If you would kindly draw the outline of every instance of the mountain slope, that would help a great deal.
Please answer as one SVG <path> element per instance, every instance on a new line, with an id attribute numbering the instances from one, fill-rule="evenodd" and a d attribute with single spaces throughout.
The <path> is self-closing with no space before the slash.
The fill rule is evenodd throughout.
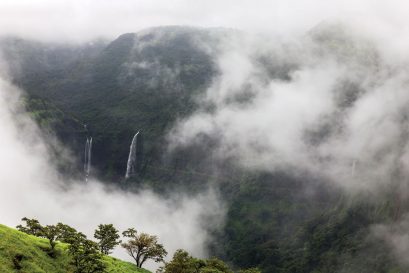
<path id="1" fill-rule="evenodd" d="M 194 97 L 203 91 L 210 83 L 216 69 L 212 55 L 225 31 L 216 29 L 201 29 L 185 27 L 159 27 L 136 33 L 124 34 L 105 46 L 85 46 L 78 48 L 62 47 L 58 49 L 32 42 L 19 40 L 0 43 L 4 56 L 11 69 L 10 73 L 15 84 L 22 87 L 30 96 L 48 100 L 66 113 L 73 113 L 83 124 L 87 124 L 89 130 L 93 137 L 93 164 L 96 170 L 103 170 L 98 175 L 110 180 L 122 178 L 125 171 L 129 145 L 135 132 L 140 130 L 144 140 L 145 168 L 157 164 L 162 160 L 162 152 L 166 147 L 165 135 L 176 119 L 188 115 L 196 108 Z"/>
<path id="2" fill-rule="evenodd" d="M 404 207 L 386 192 L 370 205 L 356 204 L 325 182 L 310 174 L 274 173 L 265 174 L 259 171 L 249 171 L 234 165 L 234 160 L 219 161 L 212 156 L 212 148 L 218 145 L 217 135 L 201 135 L 192 146 L 180 148 L 170 155 L 167 150 L 166 135 L 177 119 L 185 117 L 198 107 L 196 99 L 210 84 L 218 73 L 214 60 L 219 41 L 228 31 L 182 27 L 159 27 L 136 33 L 123 34 L 111 43 L 94 49 L 91 54 L 71 54 L 72 50 L 65 48 L 69 52 L 53 55 L 61 61 L 49 63 L 54 51 L 44 46 L 42 52 L 29 42 L 23 42 L 18 48 L 25 53 L 11 55 L 10 60 L 22 58 L 20 68 L 12 75 L 15 83 L 27 91 L 28 95 L 35 98 L 28 109 L 39 123 L 53 124 L 56 135 L 67 145 L 66 131 L 75 132 L 74 151 L 80 161 L 85 142 L 85 133 L 93 136 L 93 159 L 94 175 L 112 182 L 121 182 L 125 185 L 140 188 L 138 183 L 143 183 L 158 191 L 165 192 L 169 189 L 176 191 L 199 191 L 211 184 L 218 188 L 228 207 L 226 223 L 212 246 L 211 252 L 243 268 L 258 266 L 266 273 L 277 272 L 305 273 L 310 272 L 409 272 L 398 268 L 398 263 L 391 255 L 383 253 L 386 247 L 383 241 L 367 243 L 372 225 L 385 222 L 392 223 L 409 210 L 409 206 Z M 321 30 L 315 30 L 313 36 L 323 44 L 323 53 L 333 55 L 340 60 L 354 57 L 364 64 L 376 60 L 370 50 L 358 50 L 343 36 L 333 38 Z M 138 129 L 144 142 L 143 164 L 137 176 L 123 182 L 130 142 Z M 353 83 L 342 85 L 343 90 L 336 103 L 340 105 L 340 112 L 352 105 L 361 91 L 358 84 Z M 306 135 L 314 145 L 339 128 L 332 118 L 314 131 Z M 288 80 L 293 64 L 283 71 L 271 58 L 260 61 L 271 70 L 268 75 Z M 71 127 L 64 122 L 64 116 L 75 116 L 75 126 Z M 87 124 L 88 132 L 84 132 L 82 124 Z M 37 99 L 48 103 L 36 104 Z M 59 109 L 64 115 L 60 119 Z M 60 121 L 54 124 L 55 117 Z"/>
<path id="3" fill-rule="evenodd" d="M 52 258 L 43 250 L 49 248 L 48 243 L 46 239 L 38 238 L 18 231 L 0 224 L 0 272 L 13 272 L 46 273 L 50 272 L 57 273 L 62 273 L 73 272 L 73 268 L 70 264 L 70 258 L 67 253 L 65 244 L 59 244 L 55 247 L 59 253 L 56 258 Z M 107 266 L 107 272 L 140 273 L 150 273 L 147 270 L 139 269 L 134 265 L 105 255 L 104 261 Z"/>

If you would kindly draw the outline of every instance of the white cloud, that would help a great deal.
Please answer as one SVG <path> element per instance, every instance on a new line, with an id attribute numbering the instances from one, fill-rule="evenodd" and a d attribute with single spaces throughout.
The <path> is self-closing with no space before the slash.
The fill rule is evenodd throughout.
<path id="1" fill-rule="evenodd" d="M 206 244 L 209 240 L 208 227 L 216 227 L 221 225 L 224 217 L 224 208 L 216 193 L 212 190 L 193 196 L 175 193 L 166 199 L 148 190 L 143 190 L 138 193 L 125 192 L 113 187 L 104 186 L 100 182 L 92 180 L 88 183 L 81 181 L 64 181 L 56 171 L 49 159 L 47 148 L 36 126 L 18 107 L 18 97 L 21 92 L 1 78 L 0 83 L 0 126 L 2 130 L 0 136 L 0 181 L 1 186 L 0 197 L 0 223 L 13 226 L 19 223 L 22 217 L 36 218 L 45 224 L 54 224 L 61 222 L 68 224 L 87 234 L 92 238 L 93 232 L 99 223 L 113 223 L 117 228 L 124 230 L 129 227 L 134 227 L 139 231 L 157 235 L 168 251 L 170 258 L 174 251 L 179 248 L 185 249 L 197 256 L 206 256 Z M 129 259 L 123 250 L 119 249 L 114 253 L 121 258 Z M 211 222 L 203 223 L 204 218 Z"/>
<path id="2" fill-rule="evenodd" d="M 389 37 L 403 36 L 408 33 L 406 10 L 408 6 L 407 2 L 402 0 L 383 1 L 358 0 L 360 1 L 344 0 L 327 1 L 323 0 L 261 0 L 256 2 L 248 0 L 244 0 L 239 2 L 231 0 L 218 1 L 214 0 L 198 0 L 194 1 L 184 0 L 167 1 L 163 0 L 61 0 L 57 1 L 51 0 L 5 0 L 0 2 L 0 34 L 17 34 L 33 38 L 53 40 L 83 41 L 99 36 L 112 38 L 126 32 L 135 32 L 143 28 L 161 25 L 191 25 L 209 27 L 229 27 L 253 31 L 265 31 L 286 34 L 296 32 L 302 33 L 324 20 L 340 20 L 349 21 L 372 30 L 388 33 Z M 407 45 L 407 39 L 403 39 L 403 43 Z"/>
<path id="3" fill-rule="evenodd" d="M 0 35 L 10 34 L 42 40 L 62 42 L 80 42 L 102 36 L 111 39 L 125 32 L 135 32 L 148 27 L 162 25 L 184 25 L 237 28 L 252 33 L 263 33 L 257 38 L 230 40 L 218 60 L 221 73 L 200 101 L 215 105 L 215 112 L 208 112 L 204 109 L 181 121 L 172 133 L 173 145 L 181 145 L 191 142 L 201 133 L 220 136 L 221 144 L 215 154 L 220 157 L 234 157 L 241 166 L 272 171 L 282 168 L 291 170 L 304 169 L 323 175 L 349 190 L 372 190 L 394 179 L 396 170 L 405 175 L 409 160 L 407 119 L 409 78 L 407 72 L 409 40 L 408 2 L 401 0 L 265 0 L 255 1 L 177 0 L 173 1 L 137 0 L 60 0 L 6 0 L 0 2 Z M 149 191 L 138 194 L 122 193 L 116 190 L 108 191 L 95 181 L 86 186 L 76 185 L 60 192 L 61 180 L 46 158 L 47 151 L 32 122 L 22 115 L 16 120 L 8 106 L 14 106 L 15 97 L 10 95 L 11 86 L 2 81 L 0 87 L 0 123 L 2 130 L 0 137 L 1 222 L 12 225 L 22 216 L 33 216 L 47 222 L 63 221 L 89 232 L 100 222 L 112 222 L 121 227 L 132 225 L 159 235 L 170 251 L 180 246 L 202 256 L 206 235 L 200 223 L 202 213 L 224 211 L 212 192 L 196 198 L 180 196 L 174 201 L 161 199 Z M 349 26 L 336 43 L 309 41 L 306 33 L 320 23 L 338 21 Z M 291 71 L 286 78 L 269 75 L 278 68 Z M 231 103 L 244 94 L 254 97 L 250 103 Z M 353 101 L 349 107 L 339 106 L 345 98 Z M 262 65 L 256 57 L 261 57 L 271 63 Z M 26 125 L 24 130 L 16 126 L 16 122 Z M 313 139 L 327 134 L 325 141 Z M 201 204 L 212 204 L 216 207 L 206 207 Z M 217 212 L 214 219 L 222 219 Z"/>
<path id="4" fill-rule="evenodd" d="M 218 138 L 220 145 L 214 152 L 220 159 L 235 158 L 240 166 L 267 171 L 282 169 L 293 172 L 310 171 L 350 190 L 373 190 L 394 180 L 394 171 L 401 168 L 407 140 L 405 139 L 407 107 L 409 100 L 407 91 L 409 78 L 406 72 L 407 57 L 397 62 L 389 53 L 390 48 L 380 45 L 378 40 L 369 33 L 363 33 L 349 26 L 325 23 L 314 29 L 312 33 L 289 42 L 266 36 L 253 36 L 253 40 L 248 38 L 235 40 L 229 43 L 217 59 L 220 72 L 205 95 L 198 100 L 202 105 L 214 105 L 211 111 L 202 108 L 177 124 L 170 136 L 173 145 L 185 145 L 193 142 L 203 133 Z M 243 103 L 238 98 L 247 94 L 251 99 Z M 355 177 L 350 176 L 354 167 Z"/>

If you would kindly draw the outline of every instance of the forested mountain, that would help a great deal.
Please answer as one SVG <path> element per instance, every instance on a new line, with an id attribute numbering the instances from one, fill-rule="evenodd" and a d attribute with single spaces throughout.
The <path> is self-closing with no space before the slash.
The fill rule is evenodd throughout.
<path id="1" fill-rule="evenodd" d="M 204 48 L 199 48 L 198 43 L 212 44 L 224 34 L 222 30 L 211 31 L 177 27 L 152 29 L 138 34 L 124 34 L 102 48 L 103 43 L 68 47 L 51 46 L 10 38 L 3 41 L 4 54 L 9 61 L 14 81 L 31 96 L 48 101 L 63 111 L 73 115 L 82 123 L 86 125 L 94 140 L 94 164 L 97 170 L 103 170 L 99 175 L 103 177 L 119 179 L 124 175 L 129 145 L 134 134 L 139 130 L 144 139 L 145 161 L 148 168 L 152 161 L 161 161 L 162 152 L 157 151 L 165 149 L 164 138 L 166 130 L 171 127 L 176 118 L 191 112 L 194 107 L 194 95 L 204 89 L 210 82 L 215 69 L 209 52 Z"/>
<path id="2" fill-rule="evenodd" d="M 167 137 L 177 120 L 187 116 L 198 109 L 198 99 L 213 82 L 219 71 L 215 59 L 226 37 L 244 34 L 228 29 L 206 29 L 174 26 L 153 28 L 136 33 L 123 34 L 112 42 L 101 41 L 80 45 L 47 44 L 9 37 L 1 39 L 0 46 L 14 83 L 26 91 L 25 106 L 44 130 L 52 130 L 60 141 L 72 150 L 77 163 L 68 166 L 60 166 L 61 171 L 73 175 L 81 170 L 86 136 L 93 137 L 92 163 L 94 175 L 109 183 L 118 183 L 126 189 L 135 190 L 142 184 L 164 194 L 171 190 L 197 192 L 210 186 L 216 187 L 227 203 L 228 211 L 225 227 L 220 230 L 209 226 L 215 240 L 208 245 L 211 253 L 221 257 L 241 268 L 258 267 L 266 272 L 400 272 L 404 269 L 384 250 L 388 247 L 381 241 L 366 237 L 373 223 L 393 221 L 406 209 L 404 205 L 395 203 L 394 196 L 384 196 L 377 201 L 363 202 L 359 195 L 351 197 L 319 177 L 308 173 L 271 172 L 243 169 L 231 161 L 214 158 L 208 151 L 218 144 L 218 139 L 204 134 L 193 144 L 169 151 Z M 141 146 L 137 175 L 125 181 L 124 177 L 131 139 L 140 130 Z M 272 77 L 286 79 L 293 64 L 284 64 L 284 70 L 276 71 L 280 67 L 264 61 Z M 313 32 L 311 33 L 331 47 L 332 40 Z M 342 99 L 341 108 L 354 101 L 354 95 Z M 346 55 L 341 42 L 337 42 L 337 53 Z M 324 137 L 327 131 L 314 134 L 316 138 Z"/>

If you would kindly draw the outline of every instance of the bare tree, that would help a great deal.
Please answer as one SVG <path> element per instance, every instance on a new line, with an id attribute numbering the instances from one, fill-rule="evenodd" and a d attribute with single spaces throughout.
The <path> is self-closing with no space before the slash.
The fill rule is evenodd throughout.
<path id="1" fill-rule="evenodd" d="M 135 261 L 137 266 L 141 268 L 145 262 L 149 259 L 153 260 L 156 262 L 163 262 L 167 252 L 164 248 L 162 244 L 159 244 L 157 236 L 150 235 L 145 233 L 138 234 L 136 230 L 131 228 L 123 232 L 123 236 L 124 236 L 130 239 L 127 242 L 120 244 Z"/>

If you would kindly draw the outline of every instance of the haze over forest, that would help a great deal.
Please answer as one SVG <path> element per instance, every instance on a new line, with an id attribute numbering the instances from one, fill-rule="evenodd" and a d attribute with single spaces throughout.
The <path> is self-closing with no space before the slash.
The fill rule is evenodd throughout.
<path id="1" fill-rule="evenodd" d="M 178 1 L 91 1 L 16 0 L 0 2 L 0 184 L 0 223 L 14 228 L 23 217 L 33 217 L 46 224 L 64 222 L 90 235 L 100 223 L 112 223 L 121 230 L 133 227 L 157 236 L 168 252 L 167 262 L 178 248 L 198 258 L 219 257 L 233 269 L 257 268 L 263 272 L 403 272 L 409 271 L 409 183 L 408 109 L 409 103 L 409 32 L 406 11 L 408 4 L 403 1 L 291 1 Z M 124 249 L 116 248 L 113 255 L 129 261 Z M 155 269 L 159 266 L 150 262 L 149 269 Z"/>

